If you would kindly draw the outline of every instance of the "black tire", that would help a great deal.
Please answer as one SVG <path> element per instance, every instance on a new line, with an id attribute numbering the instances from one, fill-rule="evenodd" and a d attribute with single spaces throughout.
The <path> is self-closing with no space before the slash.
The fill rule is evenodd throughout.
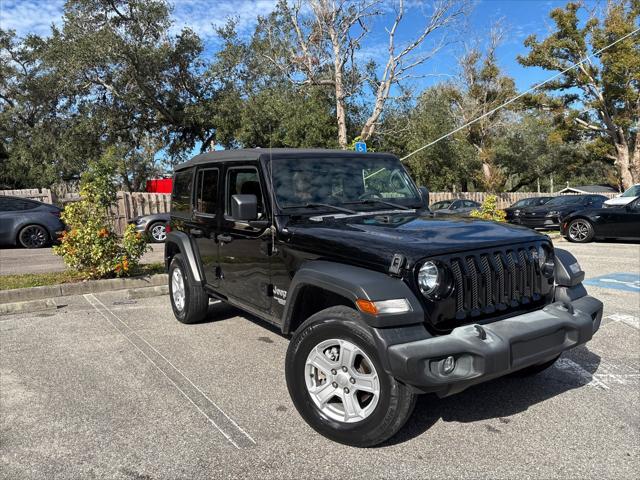
<path id="1" fill-rule="evenodd" d="M 32 224 L 26 226 L 21 229 L 18 235 L 18 242 L 22 247 L 30 249 L 37 248 L 44 248 L 50 243 L 50 236 L 46 229 L 40 225 Z"/>
<path id="2" fill-rule="evenodd" d="M 559 355 L 549 360 L 542 363 L 530 366 L 516 372 L 514 375 L 518 377 L 526 377 L 535 375 L 542 372 L 550 367 L 559 359 L 561 355 Z"/>
<path id="3" fill-rule="evenodd" d="M 582 218 L 578 218 L 571 221 L 567 227 L 567 238 L 570 242 L 579 243 L 587 243 L 593 240 L 594 236 L 594 230 L 593 226 L 590 221 Z"/>
<path id="4" fill-rule="evenodd" d="M 287 386 L 294 405 L 305 421 L 316 431 L 332 440 L 340 443 L 357 447 L 369 447 L 379 444 L 393 436 L 405 423 L 414 409 L 416 396 L 407 386 L 399 382 L 384 371 L 372 336 L 368 330 L 359 323 L 359 315 L 354 309 L 343 306 L 335 306 L 318 312 L 305 321 L 295 333 L 288 347 L 285 366 Z M 349 341 L 365 353 L 374 365 L 379 380 L 380 392 L 378 403 L 367 417 L 354 423 L 347 423 L 330 418 L 316 406 L 307 388 L 306 381 L 306 361 L 310 351 L 320 343 L 330 339 L 339 339 Z"/>
<path id="5" fill-rule="evenodd" d="M 181 254 L 176 254 L 171 261 L 169 269 L 169 293 L 172 309 L 177 320 L 185 324 L 193 324 L 203 321 L 206 317 L 208 309 L 209 298 L 203 287 L 195 283 L 189 271 Z M 174 294 L 174 272 L 178 269 L 183 280 L 184 299 L 182 305 L 176 305 L 176 300 Z"/>
<path id="6" fill-rule="evenodd" d="M 166 236 L 166 223 L 161 221 L 155 222 L 150 225 L 147 230 L 148 234 L 149 241 L 152 243 L 164 243 Z M 160 227 L 165 238 L 157 238 L 154 229 L 160 229 Z"/>

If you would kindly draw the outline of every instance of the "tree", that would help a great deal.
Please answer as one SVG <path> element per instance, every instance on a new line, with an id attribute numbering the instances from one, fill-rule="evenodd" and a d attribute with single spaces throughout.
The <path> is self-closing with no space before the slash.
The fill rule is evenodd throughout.
<path id="1" fill-rule="evenodd" d="M 374 91 L 370 112 L 360 128 L 360 137 L 366 141 L 373 135 L 392 92 L 392 88 L 408 78 L 415 67 L 422 64 L 438 52 L 444 43 L 444 37 L 435 35 L 455 23 L 466 11 L 467 2 L 463 0 L 435 0 L 430 2 L 431 12 L 421 30 L 404 45 L 398 47 L 397 40 L 398 29 L 408 10 L 403 0 L 394 3 L 394 20 L 388 31 L 387 59 L 380 75 L 366 75 L 375 73 L 375 67 L 370 65 L 366 72 L 360 71 L 354 60 L 363 40 L 369 32 L 371 19 L 382 15 L 384 11 L 382 0 L 312 0 L 307 3 L 309 9 L 303 9 L 303 1 L 297 0 L 290 5 L 286 0 L 280 0 L 274 13 L 260 21 L 258 30 L 270 47 L 264 55 L 284 76 L 297 85 L 322 86 L 332 89 L 334 94 L 338 144 L 344 149 L 348 144 L 348 98 L 361 93 L 366 85 L 371 85 Z M 420 47 L 434 37 L 434 44 L 429 51 L 423 52 Z"/>
<path id="2" fill-rule="evenodd" d="M 401 112 L 397 115 L 387 116 L 382 129 L 385 133 L 380 139 L 380 149 L 403 155 L 424 145 L 427 141 L 435 139 L 456 127 L 457 120 L 452 110 L 453 99 L 459 95 L 451 84 L 441 84 L 427 89 L 419 97 L 416 106 L 407 113 Z M 468 142 L 463 134 L 456 134 L 441 141 L 429 148 L 417 153 L 408 159 L 407 165 L 416 181 L 434 190 L 449 190 L 468 191 L 474 187 L 473 181 L 480 166 L 476 150 Z"/>
<path id="3" fill-rule="evenodd" d="M 640 18 L 640 1 L 636 0 L 609 1 L 603 19 L 592 17 L 581 26 L 579 14 L 581 7 L 579 3 L 568 3 L 566 7 L 553 10 L 550 15 L 555 24 L 555 31 L 541 42 L 534 34 L 525 40 L 525 44 L 530 50 L 528 54 L 518 58 L 521 64 L 561 72 L 578 62 L 577 67 L 567 71 L 556 80 L 546 84 L 541 89 L 551 92 L 561 92 L 562 101 L 567 105 L 575 104 L 579 109 L 566 118 L 594 138 L 605 142 L 610 146 L 604 154 L 612 160 L 619 173 L 620 181 L 625 189 L 640 179 L 640 129 L 638 125 L 640 114 L 640 46 L 637 33 L 617 43 L 594 59 L 584 60 L 592 53 L 606 47 L 613 42 L 634 31 Z"/>
<path id="4" fill-rule="evenodd" d="M 477 151 L 481 166 L 481 173 L 478 178 L 485 188 L 491 191 L 498 191 L 503 188 L 505 180 L 503 173 L 495 163 L 494 142 L 505 132 L 508 119 L 508 110 L 503 109 L 492 111 L 517 94 L 513 79 L 503 74 L 497 63 L 496 50 L 500 43 L 503 33 L 498 24 L 491 31 L 489 44 L 484 55 L 478 46 L 470 49 L 459 61 L 460 73 L 457 82 L 457 88 L 452 90 L 454 114 L 458 117 L 460 126 L 478 118 L 482 118 L 464 128 L 467 140 Z"/>

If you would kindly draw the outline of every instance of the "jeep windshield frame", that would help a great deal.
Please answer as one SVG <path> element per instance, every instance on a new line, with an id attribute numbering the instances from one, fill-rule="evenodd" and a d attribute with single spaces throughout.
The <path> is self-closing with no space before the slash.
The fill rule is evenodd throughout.
<path id="1" fill-rule="evenodd" d="M 338 208 L 353 210 L 357 213 L 370 211 L 389 210 L 392 203 L 399 209 L 414 209 L 423 208 L 421 196 L 416 186 L 399 160 L 394 156 L 370 155 L 355 156 L 351 154 L 343 156 L 322 156 L 276 157 L 266 163 L 273 168 L 272 180 L 276 207 L 282 214 L 309 214 L 318 215 L 322 204 L 326 205 L 326 213 L 336 213 Z"/>

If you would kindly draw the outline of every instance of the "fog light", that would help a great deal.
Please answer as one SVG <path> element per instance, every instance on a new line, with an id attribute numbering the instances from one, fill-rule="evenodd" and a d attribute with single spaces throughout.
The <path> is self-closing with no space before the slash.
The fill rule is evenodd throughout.
<path id="1" fill-rule="evenodd" d="M 448 356 L 443 362 L 442 366 L 442 370 L 445 375 L 452 373 L 455 368 L 456 364 L 455 358 L 452 356 Z"/>

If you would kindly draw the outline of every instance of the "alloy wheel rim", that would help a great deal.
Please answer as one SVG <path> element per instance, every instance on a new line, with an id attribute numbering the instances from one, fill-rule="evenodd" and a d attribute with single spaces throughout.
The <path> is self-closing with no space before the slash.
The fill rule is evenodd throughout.
<path id="1" fill-rule="evenodd" d="M 42 247 L 46 242 L 46 234 L 42 228 L 37 226 L 33 226 L 25 229 L 21 234 L 21 239 L 24 244 L 30 247 Z"/>
<path id="2" fill-rule="evenodd" d="M 581 241 L 585 240 L 588 236 L 589 232 L 589 229 L 585 222 L 578 221 L 571 224 L 569 230 L 569 234 L 572 239 L 577 241 Z"/>
<path id="3" fill-rule="evenodd" d="M 305 381 L 308 393 L 318 409 L 330 419 L 345 423 L 352 423 L 359 422 L 370 416 L 377 406 L 380 396 L 380 382 L 377 372 L 373 363 L 366 353 L 356 345 L 343 339 L 329 339 L 318 344 L 310 351 L 305 364 Z"/>
<path id="4" fill-rule="evenodd" d="M 157 225 L 152 228 L 151 233 L 153 238 L 158 241 L 164 241 L 166 238 L 166 229 L 164 225 Z"/>
<path id="5" fill-rule="evenodd" d="M 181 271 L 179 268 L 175 268 L 172 274 L 172 294 L 173 302 L 175 306 L 178 311 L 183 311 L 185 304 L 185 296 L 184 279 Z"/>

